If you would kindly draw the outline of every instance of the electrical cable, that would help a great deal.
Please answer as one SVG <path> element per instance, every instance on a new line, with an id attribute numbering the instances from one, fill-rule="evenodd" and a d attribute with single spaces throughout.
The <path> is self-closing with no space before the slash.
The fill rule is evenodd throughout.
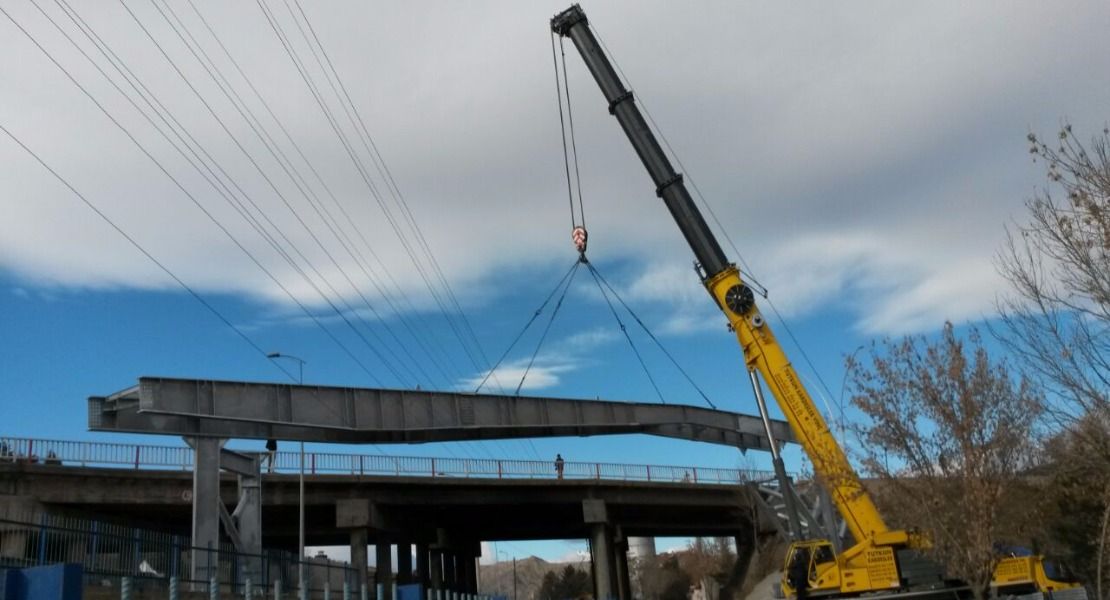
<path id="1" fill-rule="evenodd" d="M 288 158 L 254 113 L 219 69 L 167 2 L 163 1 L 165 8 L 173 17 L 177 25 L 170 20 L 155 1 L 151 0 L 155 8 L 183 43 L 245 120 L 259 139 L 293 182 L 315 213 L 371 283 L 382 293 L 381 287 L 359 260 L 346 235 L 333 216 L 297 168 Z M 332 257 L 333 264 L 405 355 L 427 381 L 433 380 L 389 323 L 373 305 L 343 267 Z M 360 320 L 368 330 L 370 325 L 364 320 Z M 299 219 L 307 231 L 308 225 Z M 348 302 L 348 310 L 355 312 Z M 189 41 L 197 47 L 194 51 Z M 197 55 L 198 50 L 205 60 Z M 378 337 L 379 343 L 385 343 Z M 394 353 L 394 359 L 399 361 Z"/>
<path id="2" fill-rule="evenodd" d="M 275 15 L 260 0 L 258 4 L 271 27 L 281 42 L 284 50 L 294 64 L 359 173 L 383 213 L 439 308 L 445 320 L 460 343 L 461 348 L 476 368 L 481 369 L 462 332 L 468 332 L 479 355 L 485 364 L 489 362 L 474 331 L 459 302 L 406 203 L 370 135 L 363 120 L 314 31 L 313 35 L 358 120 L 357 126 L 351 112 L 343 101 L 323 66 L 317 53 L 288 2 L 285 5 L 302 37 L 308 45 L 313 57 L 359 137 L 394 198 L 415 234 L 418 242 L 425 252 L 425 256 L 442 285 L 447 297 L 454 306 L 463 325 L 458 325 L 452 317 L 443 300 L 428 276 L 383 198 L 372 181 L 368 171 L 347 138 L 303 61 L 298 58 L 291 39 L 285 34 Z M 493 377 L 503 391 L 503 387 L 494 372 Z M 302 10 L 302 15 L 310 29 L 311 24 Z"/>
<path id="3" fill-rule="evenodd" d="M 60 174 L 1 123 L 0 129 L 33 158 L 55 178 L 74 194 L 91 210 L 155 265 L 172 279 L 181 287 L 242 339 L 271 364 L 288 376 L 295 383 L 298 379 L 292 372 L 268 358 L 268 353 L 258 344 L 190 286 L 147 250 L 71 184 Z M 11 18 L 1 6 L 0 11 Z"/>
<path id="4" fill-rule="evenodd" d="M 289 131 L 231 53 L 208 21 L 200 11 L 193 0 L 188 0 L 190 6 L 209 34 L 267 112 L 332 201 L 349 226 L 356 234 L 369 254 L 378 264 L 380 269 L 397 294 L 397 301 L 405 305 L 405 309 L 411 312 L 417 312 L 385 264 L 373 249 L 365 235 L 339 200 Z M 379 285 L 376 277 L 367 271 L 374 271 L 370 263 L 345 232 L 345 236 L 358 255 L 361 262 L 360 267 L 382 296 L 398 319 L 411 331 L 418 344 L 444 379 L 448 381 L 461 379 L 458 370 L 452 375 L 447 375 L 445 365 L 450 366 L 454 370 L 449 357 L 444 353 L 440 344 L 429 343 L 420 335 L 416 333 L 418 326 L 410 322 L 404 311 L 396 305 L 393 294 Z M 418 320 L 417 324 L 427 327 L 425 320 Z M 434 350 L 440 352 L 442 356 L 436 357 Z M 423 335 L 431 335 L 426 330 Z M 439 362 L 443 358 L 447 362 Z M 337 229 L 344 230 L 337 225 Z"/>
<path id="5" fill-rule="evenodd" d="M 489 365 L 489 360 L 476 333 L 428 243 L 384 158 L 369 132 L 358 108 L 351 98 L 346 87 L 298 0 L 294 0 L 295 4 L 341 90 L 358 122 L 357 132 L 361 134 L 360 138 L 383 179 L 388 183 L 387 187 L 416 236 L 417 241 L 424 251 L 433 270 L 441 284 L 478 353 L 484 365 Z M 288 4 L 288 0 L 283 1 L 296 23 L 296 18 Z M 495 382 L 504 389 L 495 376 Z M 302 29 L 301 34 L 308 41 Z"/>
<path id="6" fill-rule="evenodd" d="M 351 124 L 378 172 L 410 228 L 415 234 L 417 245 L 422 248 L 434 274 L 442 286 L 447 298 L 454 307 L 462 326 L 456 324 L 443 304 L 433 285 L 424 274 L 415 255 L 398 227 L 394 226 L 395 233 L 424 279 L 429 290 L 439 304 L 442 314 L 459 341 L 461 346 L 477 369 L 479 364 L 471 353 L 461 331 L 468 332 L 475 348 L 483 363 L 488 365 L 489 361 L 484 352 L 475 332 L 437 261 L 411 211 L 378 149 L 369 133 L 358 109 L 351 98 L 324 47 L 299 3 L 297 7 L 320 51 L 319 55 L 301 25 L 287 0 L 284 3 L 302 37 L 308 46 L 316 63 Z M 312 82 L 301 60 L 302 74 L 306 82 L 313 88 L 321 106 L 325 112 L 329 112 L 318 87 Z M 320 55 L 324 56 L 330 69 L 343 93 L 342 98 L 320 60 Z M 371 185 L 371 190 L 380 207 L 393 225 L 393 216 Z M 477 442 L 478 447 L 492 457 L 482 442 Z M 490 371 L 498 385 L 504 391 L 503 387 L 494 372 Z M 286 51 L 295 53 L 290 40 Z M 333 115 L 330 120 L 335 122 L 337 128 L 338 122 Z M 277 25 L 275 16 L 271 26 Z M 347 99 L 347 104 L 343 104 L 343 97 Z"/>
<path id="7" fill-rule="evenodd" d="M 261 0 L 256 1 L 271 28 L 279 40 L 286 54 L 293 63 L 338 139 L 352 161 L 361 178 L 380 208 L 420 277 L 424 282 L 446 321 L 460 343 L 462 348 L 475 367 L 480 368 L 470 349 L 463 341 L 463 336 L 455 322 L 451 319 L 440 295 L 431 282 L 407 239 L 401 231 L 390 209 L 385 205 L 384 200 L 359 157 L 331 111 L 310 74 L 293 47 L 292 43 L 275 17 Z"/>
<path id="8" fill-rule="evenodd" d="M 100 73 L 182 156 L 248 223 L 318 292 L 322 294 L 304 272 L 264 229 L 261 225 L 234 196 L 234 194 L 212 170 L 174 127 L 166 120 L 167 116 L 215 165 L 273 227 L 277 228 L 225 170 L 210 155 L 181 124 L 134 74 L 118 56 L 103 41 L 72 8 L 57 0 L 56 3 L 125 80 L 194 157 L 207 170 L 207 174 L 198 167 L 181 149 L 111 78 L 39 5 L 32 0 L 35 7 Z M 151 99 L 166 113 L 165 117 L 152 103 Z M 143 94 L 150 94 L 150 99 Z M 286 237 L 287 243 L 293 244 Z M 128 75 L 136 80 L 131 80 Z"/>
<path id="9" fill-rule="evenodd" d="M 381 386 L 381 380 L 348 348 L 302 303 L 246 247 L 175 177 L 171 174 L 167 168 L 118 120 L 48 51 L 13 16 L 0 5 L 0 12 L 22 32 L 85 96 L 89 98 L 100 111 L 135 144 L 138 149 L 180 190 L 184 193 L 201 212 L 211 221 L 272 281 L 357 364 L 373 380 Z"/>
<path id="10" fill-rule="evenodd" d="M 408 224 L 416 234 L 417 244 L 422 246 L 425 253 L 426 259 L 431 266 L 433 272 L 440 280 L 444 287 L 444 291 L 447 297 L 454 305 L 463 322 L 465 327 L 469 330 L 476 348 L 479 354 L 484 356 L 481 344 L 477 342 L 477 337 L 470 326 L 463 311 L 446 279 L 435 258 L 423 237 L 423 234 L 412 216 L 412 212 L 407 210 L 407 204 L 403 202 L 403 198 L 398 201 L 398 197 L 391 188 L 386 176 L 387 166 L 383 169 L 384 161 L 379 161 L 381 158 L 380 153 L 376 151 L 376 147 L 362 119 L 361 114 L 357 113 L 357 108 L 347 93 L 342 81 L 332 65 L 332 70 L 336 80 L 340 85 L 343 90 L 343 94 L 351 106 L 351 110 L 347 109 L 347 105 L 343 101 L 343 97 L 336 88 L 330 77 L 327 77 L 327 71 L 320 59 L 320 57 L 301 24 L 289 3 L 290 2 L 284 1 L 285 7 L 293 19 L 294 23 L 302 38 L 309 47 L 317 66 L 324 73 L 324 77 L 347 117 L 363 145 L 363 147 L 370 156 L 377 172 L 381 175 L 387 191 L 389 191 L 394 198 L 394 202 L 402 208 L 402 216 L 405 216 Z M 466 344 L 462 331 L 462 327 L 457 325 L 448 313 L 447 309 L 443 305 L 442 299 L 424 273 L 423 268 L 417 260 L 410 243 L 406 241 L 404 235 L 396 224 L 392 211 L 388 210 L 380 193 L 373 184 L 370 184 L 375 200 L 381 208 L 387 219 L 394 227 L 394 232 L 404 247 L 414 265 L 425 279 L 425 283 L 441 307 L 441 311 L 448 324 L 456 335 L 465 352 L 471 359 L 476 368 L 480 368 L 477 361 L 471 353 L 471 349 Z M 294 59 L 296 51 L 293 47 L 292 42 L 283 32 L 280 32 L 280 37 L 284 37 L 287 44 L 286 53 L 291 53 L 295 64 L 300 64 L 300 68 L 303 70 L 302 76 L 314 91 L 323 110 L 331 115 L 329 120 L 334 121 L 336 129 L 339 129 L 339 122 L 334 117 L 334 115 L 323 100 L 323 95 L 308 73 L 303 61 Z M 357 157 L 352 148 L 350 151 L 357 164 L 369 180 L 369 172 L 366 172 L 365 167 Z M 326 52 L 313 30 L 313 37 L 330 66 L 331 64 L 331 59 L 326 57 Z M 273 20 L 270 25 L 277 31 L 281 29 L 280 24 L 276 22 L 276 18 L 272 12 L 268 14 Z M 304 18 L 307 25 L 311 30 L 312 24 L 301 9 L 302 18 Z M 345 136 L 340 136 L 346 144 L 350 144 L 350 140 L 346 140 Z M 373 144 L 374 151 L 370 151 Z M 368 139 L 371 144 L 366 144 Z M 352 115 L 352 109 L 356 115 Z M 357 124 L 354 117 L 357 116 Z M 361 124 L 362 130 L 358 129 Z M 489 364 L 487 358 L 485 363 Z M 365 138 L 362 137 L 364 132 Z"/>
<path id="11" fill-rule="evenodd" d="M 341 273 L 346 274 L 338 262 L 318 237 L 304 221 L 275 183 L 235 135 L 211 105 L 196 88 L 149 30 L 127 4 L 124 0 L 119 0 L 120 3 L 181 79 L 208 111 L 241 152 L 258 172 L 282 202 L 290 211 L 310 236 Z M 334 303 L 324 294 L 325 300 L 358 337 L 396 378 L 404 384 L 405 379 L 378 348 L 374 346 L 366 337 Z M 324 278 L 325 283 L 356 318 L 365 324 L 365 320 L 355 311 L 341 294 Z M 377 340 L 403 369 L 408 369 L 380 338 L 374 330 L 367 325 L 367 329 Z M 410 370 L 409 377 L 413 376 Z"/>

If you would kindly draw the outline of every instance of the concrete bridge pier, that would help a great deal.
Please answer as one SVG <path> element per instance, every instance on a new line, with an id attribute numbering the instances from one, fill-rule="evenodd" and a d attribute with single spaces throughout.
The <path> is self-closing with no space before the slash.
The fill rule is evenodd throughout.
<path id="1" fill-rule="evenodd" d="M 368 583 L 368 536 L 371 523 L 371 510 L 369 500 L 365 499 L 338 499 L 336 503 L 336 528 L 349 531 L 351 564 L 356 574 L 357 580 L 352 589 L 360 589 L 362 584 Z"/>
<path id="2" fill-rule="evenodd" d="M 389 600 L 393 598 L 392 548 L 389 540 L 381 536 L 376 539 L 375 545 L 376 557 L 376 584 L 382 591 L 382 596 L 380 600 Z"/>
<path id="3" fill-rule="evenodd" d="M 235 452 L 223 448 L 226 439 L 211 437 L 186 437 L 185 441 L 194 449 L 192 504 L 192 525 L 191 578 L 195 581 L 206 581 L 216 574 L 218 562 L 219 533 L 221 525 L 237 551 L 252 556 L 241 563 L 241 577 L 261 581 L 261 560 L 257 558 L 262 552 L 261 510 L 262 506 L 261 463 L 258 455 Z M 220 496 L 220 470 L 226 470 L 238 475 L 238 500 L 232 512 L 228 511 Z"/>
<path id="4" fill-rule="evenodd" d="M 458 558 L 460 562 L 461 580 L 461 592 L 469 594 L 477 594 L 477 560 L 480 553 L 480 543 L 470 543 L 459 553 Z"/>
<path id="5" fill-rule="evenodd" d="M 416 561 L 414 577 L 412 582 L 421 584 L 426 589 L 430 589 L 430 576 L 429 569 L 430 565 L 429 550 L 427 543 L 422 542 L 418 542 L 415 547 Z"/>
<path id="6" fill-rule="evenodd" d="M 631 581 L 628 559 L 628 550 L 629 546 L 627 538 L 623 534 L 619 525 L 615 530 L 613 545 L 615 576 L 617 591 L 617 597 L 621 600 L 632 600 Z"/>
<path id="7" fill-rule="evenodd" d="M 590 545 L 595 597 L 600 600 L 613 600 L 618 597 L 613 561 L 614 555 L 612 549 L 612 542 L 608 526 L 600 523 L 592 526 L 591 530 Z"/>
<path id="8" fill-rule="evenodd" d="M 437 600 L 442 600 L 444 597 L 443 593 L 444 587 L 444 552 L 436 547 L 429 550 L 429 560 L 430 564 L 429 568 L 430 584 L 430 588 L 436 593 L 432 596 Z"/>
<path id="9" fill-rule="evenodd" d="M 582 502 L 584 522 L 590 526 L 590 546 L 592 567 L 594 583 L 594 597 L 598 600 L 614 600 L 620 597 L 617 586 L 616 555 L 613 542 L 613 530 L 608 521 L 607 510 L 604 500 L 596 499 L 584 499 Z"/>
<path id="10" fill-rule="evenodd" d="M 451 598 L 454 598 L 454 594 L 459 591 L 457 567 L 456 562 L 456 554 L 451 548 L 443 551 L 443 559 L 444 563 L 443 572 L 443 589 L 449 593 Z"/>
<path id="11" fill-rule="evenodd" d="M 395 581 L 397 585 L 404 585 L 413 583 L 412 546 L 410 540 L 398 540 L 396 547 L 396 552 L 397 560 Z"/>
<path id="12" fill-rule="evenodd" d="M 192 498 L 192 549 L 190 558 L 191 572 L 190 576 L 193 581 L 206 582 L 216 573 L 219 562 L 216 554 L 219 544 L 219 533 L 220 511 L 222 507 L 220 497 L 220 452 L 223 441 L 217 438 L 198 438 L 186 439 L 194 449 L 194 464 Z"/>
<path id="13" fill-rule="evenodd" d="M 368 578 L 368 533 L 366 528 L 355 528 L 350 531 L 350 547 L 351 565 L 354 570 L 356 579 L 352 585 L 352 589 L 359 590 L 363 584 L 367 584 Z"/>

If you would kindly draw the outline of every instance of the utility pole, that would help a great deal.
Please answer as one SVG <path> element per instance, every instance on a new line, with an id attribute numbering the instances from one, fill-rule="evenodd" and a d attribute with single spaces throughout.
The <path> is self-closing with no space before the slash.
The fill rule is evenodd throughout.
<path id="1" fill-rule="evenodd" d="M 516 562 L 516 558 L 514 555 L 513 560 L 513 600 L 517 600 L 517 575 Z"/>

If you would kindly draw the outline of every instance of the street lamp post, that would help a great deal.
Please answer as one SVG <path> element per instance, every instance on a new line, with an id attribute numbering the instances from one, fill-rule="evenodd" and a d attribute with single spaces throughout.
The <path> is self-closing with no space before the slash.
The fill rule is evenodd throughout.
<path id="1" fill-rule="evenodd" d="M 512 596 L 513 600 L 517 600 L 517 572 L 515 554 L 512 558 L 513 572 L 513 591 Z M 510 558 L 507 552 L 496 549 L 496 541 L 495 544 L 495 563 L 499 565 L 499 556 L 503 554 L 506 558 Z"/>
<path id="2" fill-rule="evenodd" d="M 298 546 L 299 552 L 298 566 L 299 585 L 303 595 L 305 592 L 305 572 L 304 565 L 305 543 L 305 491 L 304 482 L 305 458 L 304 441 L 300 440 L 299 497 L 299 542 Z M 303 386 L 303 372 L 306 361 L 296 356 L 275 352 L 267 354 L 267 357 L 272 360 L 284 358 L 296 361 L 299 367 L 298 376 L 298 383 Z"/>

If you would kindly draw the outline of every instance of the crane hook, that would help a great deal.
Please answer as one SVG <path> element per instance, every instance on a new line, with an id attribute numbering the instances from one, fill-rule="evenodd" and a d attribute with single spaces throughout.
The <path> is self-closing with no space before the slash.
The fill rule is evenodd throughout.
<path id="1" fill-rule="evenodd" d="M 574 243 L 575 247 L 581 256 L 584 256 L 587 248 L 588 234 L 585 228 L 581 226 L 576 226 L 572 231 L 572 240 Z"/>

